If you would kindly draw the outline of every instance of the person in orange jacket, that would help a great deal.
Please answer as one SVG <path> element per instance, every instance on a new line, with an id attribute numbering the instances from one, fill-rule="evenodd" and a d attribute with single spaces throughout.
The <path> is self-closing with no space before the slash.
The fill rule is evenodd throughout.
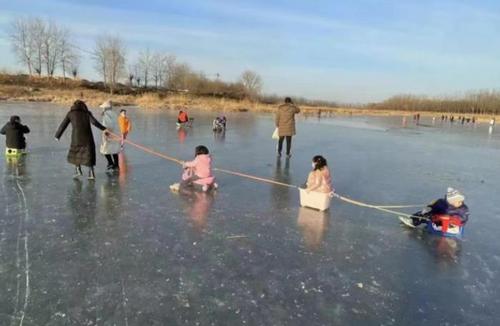
<path id="1" fill-rule="evenodd" d="M 122 109 L 118 118 L 118 122 L 122 138 L 121 139 L 121 146 L 123 150 L 124 139 L 125 140 L 129 132 L 131 131 L 132 127 L 130 119 L 127 116 L 126 110 Z"/>
<path id="2" fill-rule="evenodd" d="M 183 123 L 187 123 L 189 120 L 187 113 L 181 110 L 180 112 L 179 110 L 178 120 L 177 122 L 181 124 Z"/>

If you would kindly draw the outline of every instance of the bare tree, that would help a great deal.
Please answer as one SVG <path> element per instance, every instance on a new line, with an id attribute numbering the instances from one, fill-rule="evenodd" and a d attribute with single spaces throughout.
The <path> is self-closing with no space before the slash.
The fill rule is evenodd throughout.
<path id="1" fill-rule="evenodd" d="M 10 37 L 11 43 L 13 50 L 17 57 L 20 63 L 24 64 L 27 68 L 30 76 L 32 74 L 33 69 L 32 64 L 34 53 L 33 44 L 31 32 L 30 27 L 30 20 L 23 18 L 18 18 L 12 22 L 10 32 Z"/>
<path id="2" fill-rule="evenodd" d="M 191 85 L 190 82 L 191 78 L 190 78 L 193 74 L 192 70 L 188 64 L 182 63 L 180 64 L 175 64 L 173 65 L 170 77 L 168 80 L 168 88 L 174 90 L 189 90 Z"/>
<path id="3" fill-rule="evenodd" d="M 76 79 L 78 75 L 78 66 L 73 66 L 71 70 L 71 73 L 73 77 L 73 79 Z"/>
<path id="4" fill-rule="evenodd" d="M 133 65 L 129 65 L 127 69 L 128 77 L 129 86 L 132 87 L 135 79 L 135 66 Z"/>
<path id="5" fill-rule="evenodd" d="M 242 74 L 240 78 L 240 81 L 243 85 L 246 91 L 248 96 L 252 98 L 257 96 L 260 92 L 262 88 L 262 80 L 260 76 L 255 72 L 250 70 L 245 70 Z"/>
<path id="6" fill-rule="evenodd" d="M 145 89 L 146 88 L 148 87 L 148 82 L 151 78 L 150 74 L 151 74 L 153 60 L 153 56 L 149 48 L 145 50 L 147 51 L 140 52 L 138 62 L 139 75 L 141 75 Z"/>
<path id="7" fill-rule="evenodd" d="M 165 57 L 163 54 L 159 53 L 154 53 L 152 57 L 151 64 L 151 75 L 155 85 L 155 88 L 158 89 L 158 86 L 162 84 L 163 74 L 164 76 L 165 64 Z"/>
<path id="8" fill-rule="evenodd" d="M 171 82 L 174 76 L 174 74 L 176 66 L 176 59 L 175 55 L 170 54 L 166 54 L 164 59 L 165 59 L 163 76 L 163 86 L 169 88 L 171 87 L 172 82 Z"/>
<path id="9" fill-rule="evenodd" d="M 29 28 L 32 42 L 33 50 L 33 68 L 36 73 L 41 77 L 44 60 L 43 56 L 44 52 L 44 40 L 46 32 L 46 25 L 44 21 L 40 18 L 34 18 L 30 20 L 30 26 Z"/>
<path id="10" fill-rule="evenodd" d="M 97 39 L 94 51 L 95 68 L 103 79 L 104 83 L 109 86 L 111 94 L 113 94 L 116 85 L 119 79 L 123 76 L 125 69 L 125 60 L 126 51 L 123 42 L 119 37 L 104 36 Z"/>
<path id="11" fill-rule="evenodd" d="M 64 79 L 66 76 L 66 71 L 76 69 L 78 72 L 78 68 L 80 61 L 80 56 L 75 47 L 72 43 L 70 39 L 70 33 L 68 29 L 64 28 L 60 30 L 58 47 L 59 49 L 59 60 Z"/>
<path id="12" fill-rule="evenodd" d="M 47 75 L 51 77 L 54 75 L 60 56 L 61 52 L 60 42 L 61 32 L 58 26 L 54 22 L 50 22 L 45 24 L 45 31 L 42 35 L 41 33 L 43 50 L 42 51 L 42 56 L 46 69 Z"/>

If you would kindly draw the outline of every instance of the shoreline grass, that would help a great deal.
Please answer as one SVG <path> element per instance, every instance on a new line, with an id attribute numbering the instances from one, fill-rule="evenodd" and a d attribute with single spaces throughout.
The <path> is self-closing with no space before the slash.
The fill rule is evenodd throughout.
<path id="1" fill-rule="evenodd" d="M 11 84 L 0 84 L 0 101 L 21 102 L 49 102 L 69 106 L 77 99 L 83 100 L 91 107 L 96 107 L 110 98 L 117 106 L 136 106 L 143 109 L 167 109 L 171 110 L 188 109 L 194 109 L 204 111 L 211 111 L 215 113 L 228 112 L 261 112 L 270 113 L 275 112 L 277 105 L 264 103 L 256 101 L 196 96 L 188 94 L 164 94 L 153 92 L 147 92 L 142 94 L 114 95 L 95 89 L 80 87 L 74 83 L 66 86 L 59 83 L 52 87 L 35 87 Z M 305 114 L 316 114 L 320 112 L 330 115 L 351 116 L 401 116 L 412 117 L 415 112 L 399 110 L 391 110 L 368 108 L 333 107 L 300 105 L 301 111 Z M 459 113 L 441 112 L 419 111 L 421 117 L 435 117 L 439 122 L 442 115 L 465 115 Z M 494 115 L 475 114 L 476 122 L 489 122 Z M 468 118 L 473 116 L 469 113 Z"/>

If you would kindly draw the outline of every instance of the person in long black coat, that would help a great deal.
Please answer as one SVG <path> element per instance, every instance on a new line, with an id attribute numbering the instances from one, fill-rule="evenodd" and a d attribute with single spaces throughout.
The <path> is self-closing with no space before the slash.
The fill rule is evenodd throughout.
<path id="1" fill-rule="evenodd" d="M 81 165 L 89 167 L 89 179 L 95 179 L 94 167 L 96 164 L 96 155 L 95 144 L 91 128 L 91 124 L 104 131 L 106 128 L 96 120 L 83 101 L 77 99 L 74 103 L 59 127 L 55 136 L 58 141 L 70 123 L 72 126 L 72 132 L 71 143 L 67 158 L 68 162 L 75 165 L 75 177 L 82 176 Z"/>
<path id="2" fill-rule="evenodd" d="M 8 148 L 24 150 L 26 147 L 26 140 L 24 134 L 30 133 L 30 129 L 25 125 L 21 125 L 21 120 L 19 116 L 11 116 L 9 122 L 4 125 L 0 131 L 0 134 L 6 135 L 6 147 Z"/>

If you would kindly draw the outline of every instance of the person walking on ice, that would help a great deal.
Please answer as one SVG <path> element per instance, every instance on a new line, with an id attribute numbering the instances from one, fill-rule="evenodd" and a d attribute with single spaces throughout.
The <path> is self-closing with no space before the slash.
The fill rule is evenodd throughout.
<path id="1" fill-rule="evenodd" d="M 118 117 L 112 109 L 112 104 L 109 100 L 100 105 L 103 110 L 103 117 L 102 124 L 110 133 L 106 132 L 102 133 L 102 141 L 100 149 L 101 154 L 105 155 L 107 162 L 107 167 L 108 173 L 119 169 L 119 158 L 118 154 L 121 148 L 120 141 L 115 135 L 109 134 L 118 132 Z"/>
<path id="2" fill-rule="evenodd" d="M 85 103 L 80 100 L 76 100 L 64 119 L 61 123 L 55 135 L 56 140 L 59 140 L 70 123 L 72 127 L 71 143 L 67 157 L 68 162 L 75 165 L 75 178 L 79 177 L 83 175 L 81 165 L 87 166 L 89 169 L 88 179 L 94 181 L 95 177 L 94 167 L 96 163 L 96 159 L 95 144 L 91 128 L 91 124 L 103 131 L 107 130 L 103 125 L 99 123 L 88 109 Z"/>
<path id="3" fill-rule="evenodd" d="M 280 158 L 282 154 L 283 142 L 286 137 L 286 154 L 287 158 L 291 158 L 291 152 L 292 136 L 296 135 L 295 120 L 295 114 L 299 114 L 300 110 L 297 106 L 294 105 L 290 97 L 285 97 L 285 103 L 279 106 L 275 118 L 275 125 L 278 130 L 278 144 L 277 153 Z"/>
<path id="4" fill-rule="evenodd" d="M 1 134 L 6 136 L 6 155 L 15 155 L 25 153 L 26 145 L 26 140 L 24 135 L 30 132 L 28 126 L 21 124 L 21 120 L 19 116 L 15 115 L 10 117 L 10 120 L 4 125 L 0 131 L 0 135 Z"/>

